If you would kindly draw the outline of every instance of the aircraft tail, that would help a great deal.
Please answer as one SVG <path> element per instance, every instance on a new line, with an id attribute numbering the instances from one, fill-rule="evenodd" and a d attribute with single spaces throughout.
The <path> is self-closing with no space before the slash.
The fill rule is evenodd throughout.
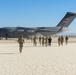
<path id="1" fill-rule="evenodd" d="M 69 12 L 68 11 L 62 20 L 61 20 L 57 26 L 58 27 L 63 27 L 61 26 L 65 27 L 68 27 L 75 18 L 76 17 L 76 13 Z"/>

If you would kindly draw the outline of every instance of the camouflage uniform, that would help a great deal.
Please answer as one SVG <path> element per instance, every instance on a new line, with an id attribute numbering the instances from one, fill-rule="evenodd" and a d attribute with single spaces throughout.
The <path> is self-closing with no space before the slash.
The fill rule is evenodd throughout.
<path id="1" fill-rule="evenodd" d="M 61 38 L 59 36 L 58 40 L 58 44 L 60 47 Z"/>
<path id="2" fill-rule="evenodd" d="M 47 37 L 45 37 L 45 45 L 47 48 Z"/>
<path id="3" fill-rule="evenodd" d="M 67 37 L 66 35 L 65 40 L 66 46 L 68 42 L 68 35 Z"/>
<path id="4" fill-rule="evenodd" d="M 44 46 L 44 37 L 42 37 L 42 46 Z"/>
<path id="5" fill-rule="evenodd" d="M 36 39 L 36 35 L 33 39 L 33 42 L 36 47 L 37 44 Z"/>
<path id="6" fill-rule="evenodd" d="M 61 45 L 63 45 L 64 39 L 62 35 L 61 38 Z"/>
<path id="7" fill-rule="evenodd" d="M 40 35 L 39 40 L 40 46 L 41 44 L 41 37 Z"/>
<path id="8" fill-rule="evenodd" d="M 21 37 L 18 39 L 19 47 L 20 54 L 22 51 L 24 41 L 23 36 L 19 36 Z"/>

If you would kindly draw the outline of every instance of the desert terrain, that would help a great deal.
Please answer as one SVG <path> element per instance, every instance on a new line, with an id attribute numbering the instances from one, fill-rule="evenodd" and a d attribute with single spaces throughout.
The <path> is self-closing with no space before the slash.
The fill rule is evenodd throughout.
<path id="1" fill-rule="evenodd" d="M 25 41 L 22 53 L 19 53 L 19 46 L 17 40 L 18 39 L 10 40 L 0 40 L 0 75 L 76 75 L 76 37 L 71 37 L 69 38 L 69 42 L 66 46 L 65 42 L 63 46 L 58 46 L 57 39 L 58 38 L 52 37 L 52 45 L 50 46 L 44 47 L 46 46 L 40 46 L 38 42 L 37 46 L 34 46 L 32 42 L 30 41 L 32 40 L 26 40 L 25 38 Z"/>

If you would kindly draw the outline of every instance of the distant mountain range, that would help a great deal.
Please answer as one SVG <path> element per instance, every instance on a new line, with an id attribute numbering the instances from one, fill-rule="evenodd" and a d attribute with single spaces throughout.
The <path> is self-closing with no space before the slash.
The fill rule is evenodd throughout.
<path id="1" fill-rule="evenodd" d="M 67 36 L 65 35 L 70 36 L 76 36 L 76 33 L 62 33 L 58 34 L 55 34 L 59 36 L 59 35 L 62 36 L 60 35 Z"/>

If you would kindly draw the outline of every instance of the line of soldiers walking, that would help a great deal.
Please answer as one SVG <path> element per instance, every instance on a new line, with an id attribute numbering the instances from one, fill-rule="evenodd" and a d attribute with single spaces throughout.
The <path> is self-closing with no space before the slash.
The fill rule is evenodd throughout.
<path id="1" fill-rule="evenodd" d="M 58 43 L 59 47 L 61 44 L 63 47 L 64 38 L 62 35 L 60 38 L 60 35 L 58 39 Z M 69 39 L 68 36 L 65 36 L 65 42 L 67 46 L 68 40 Z"/>
<path id="2" fill-rule="evenodd" d="M 40 35 L 39 40 L 39 44 L 43 46 L 45 45 L 47 48 L 48 45 L 51 46 L 52 39 L 51 36 L 47 37 L 41 37 Z M 20 54 L 22 52 L 23 46 L 24 41 L 25 43 L 23 36 L 22 35 L 18 38 L 19 48 Z M 59 47 L 61 44 L 63 47 L 64 38 L 62 35 L 60 38 L 60 35 L 58 39 L 58 43 Z M 37 39 L 36 35 L 33 39 L 33 43 L 36 47 L 37 43 Z M 67 37 L 66 35 L 65 40 L 66 46 L 68 42 L 68 35 Z"/>
<path id="3" fill-rule="evenodd" d="M 50 45 L 51 46 L 52 39 L 51 36 L 47 37 L 41 37 L 40 35 L 39 40 L 39 44 L 43 46 L 46 45 L 44 46 Z M 37 39 L 36 41 L 37 38 L 36 35 L 33 39 L 33 43 L 36 47 L 37 43 Z"/>
<path id="4" fill-rule="evenodd" d="M 39 40 L 39 44 L 43 46 L 45 45 L 46 47 L 47 45 L 51 46 L 52 39 L 51 36 L 47 37 L 41 37 L 40 35 Z M 64 41 L 64 37 L 63 36 L 59 36 L 58 39 L 58 43 L 59 47 L 61 44 L 63 46 Z M 33 39 L 33 43 L 36 47 L 37 43 L 37 39 L 36 35 Z M 68 40 L 69 38 L 67 37 L 69 36 L 65 36 L 65 42 L 67 46 Z"/>

